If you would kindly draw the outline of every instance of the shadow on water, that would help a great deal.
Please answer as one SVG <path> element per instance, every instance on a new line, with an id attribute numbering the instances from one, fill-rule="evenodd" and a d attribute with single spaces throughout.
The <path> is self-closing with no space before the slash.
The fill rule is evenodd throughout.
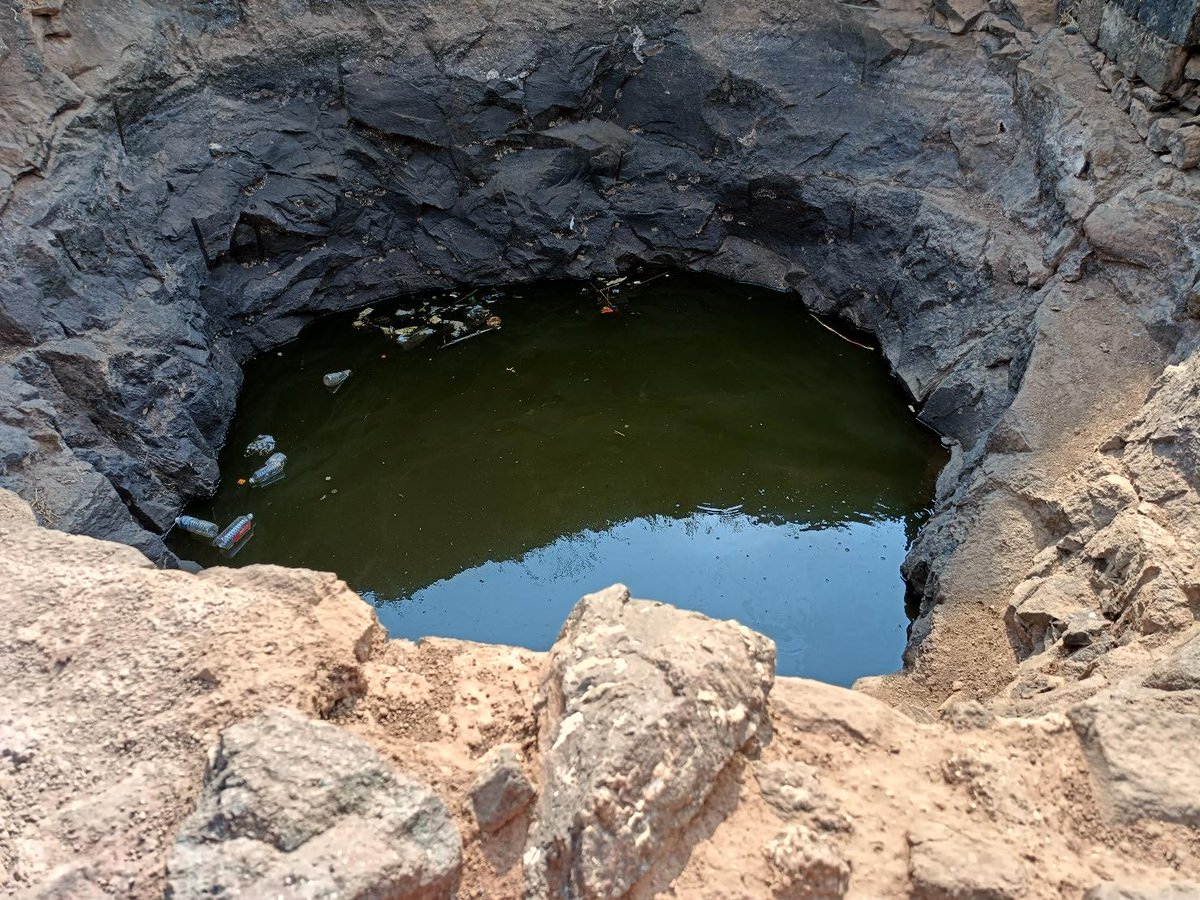
<path id="1" fill-rule="evenodd" d="M 330 316 L 311 325 L 296 341 L 247 365 L 241 404 L 220 462 L 226 479 L 214 499 L 195 504 L 188 512 L 224 524 L 245 511 L 255 514 L 255 536 L 231 562 L 189 535 L 172 535 L 176 552 L 207 565 L 267 562 L 336 571 L 373 603 L 393 636 L 442 635 L 547 648 L 580 594 L 623 580 L 637 596 L 660 598 L 722 618 L 735 618 L 777 640 L 780 672 L 841 682 L 897 668 L 907 626 L 899 564 L 929 505 L 935 475 L 945 458 L 935 437 L 916 423 L 881 357 L 845 343 L 813 322 L 795 298 L 710 279 L 673 276 L 650 285 L 617 315 L 600 315 L 597 300 L 577 284 L 549 284 L 519 289 L 491 309 L 503 318 L 503 329 L 441 350 L 428 344 L 406 353 L 378 330 L 350 328 L 355 314 Z M 260 490 L 237 485 L 260 461 L 241 452 L 258 433 L 272 433 L 288 457 L 285 479 Z M 322 387 L 323 373 L 348 368 L 354 373 L 336 394 Z"/>

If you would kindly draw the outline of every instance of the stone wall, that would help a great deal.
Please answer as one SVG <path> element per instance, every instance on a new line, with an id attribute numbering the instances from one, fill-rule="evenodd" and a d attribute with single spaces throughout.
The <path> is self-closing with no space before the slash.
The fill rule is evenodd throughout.
<path id="1" fill-rule="evenodd" d="M 1152 151 L 1182 170 L 1200 165 L 1200 61 L 1200 4 L 1193 0 L 1127 0 L 1118 3 L 1107 0 L 1059 0 L 1059 8 L 1079 32 L 1102 53 L 1093 62 L 1118 106 L 1129 113 L 1134 126 Z"/>

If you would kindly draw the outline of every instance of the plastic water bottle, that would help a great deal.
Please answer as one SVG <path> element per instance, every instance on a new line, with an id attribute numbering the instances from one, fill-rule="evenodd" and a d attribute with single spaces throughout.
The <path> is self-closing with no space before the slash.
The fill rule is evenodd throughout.
<path id="1" fill-rule="evenodd" d="M 274 452 L 276 444 L 274 437 L 270 435 L 259 435 L 246 447 L 245 456 L 257 455 L 266 456 Z"/>
<path id="2" fill-rule="evenodd" d="M 218 535 L 219 528 L 215 523 L 190 516 L 185 515 L 177 517 L 174 521 L 176 525 L 183 530 L 198 536 L 213 539 Z"/>
<path id="3" fill-rule="evenodd" d="M 324 386 L 334 392 L 351 376 L 351 370 L 344 370 L 325 374 L 322 379 Z"/>
<path id="4" fill-rule="evenodd" d="M 246 514 L 236 518 L 212 540 L 213 546 L 227 552 L 248 538 L 253 530 L 253 514 Z"/>
<path id="5" fill-rule="evenodd" d="M 266 461 L 249 479 L 249 484 L 258 487 L 265 486 L 282 478 L 287 459 L 286 455 L 280 452 L 275 452 Z"/>

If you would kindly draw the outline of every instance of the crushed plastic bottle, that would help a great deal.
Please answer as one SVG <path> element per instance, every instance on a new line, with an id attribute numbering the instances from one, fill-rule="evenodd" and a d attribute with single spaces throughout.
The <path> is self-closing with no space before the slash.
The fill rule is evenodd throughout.
<path id="1" fill-rule="evenodd" d="M 220 530 L 216 523 L 190 516 L 184 515 L 176 518 L 175 523 L 179 528 L 192 534 L 210 539 L 216 538 Z"/>
<path id="2" fill-rule="evenodd" d="M 239 548 L 252 535 L 254 524 L 252 514 L 245 514 L 234 519 L 218 536 L 213 539 L 213 545 L 219 549 L 227 552 Z"/>
<path id="3" fill-rule="evenodd" d="M 333 392 L 336 392 L 340 386 L 351 376 L 351 370 L 343 370 L 338 372 L 327 373 L 322 377 L 323 384 Z"/>
<path id="4" fill-rule="evenodd" d="M 404 350 L 412 350 L 436 334 L 435 330 L 431 328 L 421 328 L 410 331 L 406 329 L 398 331 L 394 339 Z"/>
<path id="5" fill-rule="evenodd" d="M 245 451 L 246 456 L 256 455 L 267 456 L 274 452 L 276 444 L 274 437 L 270 435 L 258 435 L 253 441 L 248 444 Z"/>
<path id="6" fill-rule="evenodd" d="M 249 479 L 249 484 L 258 488 L 273 483 L 283 477 L 285 467 L 287 460 L 286 455 L 280 452 L 275 452 L 266 461 Z"/>

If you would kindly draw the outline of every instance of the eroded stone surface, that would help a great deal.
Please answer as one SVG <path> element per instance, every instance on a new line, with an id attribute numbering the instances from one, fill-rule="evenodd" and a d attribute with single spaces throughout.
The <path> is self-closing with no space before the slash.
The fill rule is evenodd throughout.
<path id="1" fill-rule="evenodd" d="M 481 762 L 481 770 L 470 790 L 470 796 L 476 820 L 481 828 L 487 831 L 497 831 L 526 809 L 535 796 L 535 792 L 527 777 L 516 749 L 511 745 L 501 745 L 488 752 Z"/>
<path id="2" fill-rule="evenodd" d="M 909 833 L 910 855 L 910 869 L 913 885 L 913 897 L 923 900 L 962 900 L 967 897 L 979 900 L 1015 900 L 1026 895 L 1029 876 L 1023 861 L 1015 857 L 1000 835 L 986 836 L 976 832 L 966 832 L 935 822 L 917 824 Z"/>
<path id="3" fill-rule="evenodd" d="M 309 720 L 290 710 L 274 709 L 222 731 L 196 810 L 182 824 L 166 864 L 170 896 L 184 900 L 218 897 L 261 896 L 433 898 L 451 898 L 460 873 L 462 850 L 458 831 L 443 801 L 425 786 L 400 774 L 366 742 L 335 726 Z"/>
<path id="4" fill-rule="evenodd" d="M 849 884 L 850 866 L 830 836 L 817 833 L 802 825 L 794 825 L 787 828 L 768 844 L 764 851 L 772 868 L 777 874 L 777 881 L 772 887 L 774 896 L 784 900 L 834 900 L 844 896 Z"/>
<path id="5" fill-rule="evenodd" d="M 1123 695 L 1104 695 L 1074 708 L 1070 714 L 1101 785 L 1116 814 L 1127 819 L 1148 818 L 1200 826 L 1200 757 L 1183 749 L 1200 746 L 1200 704 L 1187 697 L 1182 705 L 1172 697 L 1146 691 Z"/>
<path id="6" fill-rule="evenodd" d="M 541 792 L 525 856 L 526 886 L 531 896 L 611 897 L 624 895 L 652 866 L 656 856 L 699 812 L 719 775 L 748 747 L 765 723 L 767 695 L 773 682 L 774 643 L 734 622 L 720 622 L 664 605 L 630 598 L 628 590 L 620 585 L 583 598 L 571 613 L 550 656 L 542 686 L 545 702 L 539 742 L 542 754 Z"/>

